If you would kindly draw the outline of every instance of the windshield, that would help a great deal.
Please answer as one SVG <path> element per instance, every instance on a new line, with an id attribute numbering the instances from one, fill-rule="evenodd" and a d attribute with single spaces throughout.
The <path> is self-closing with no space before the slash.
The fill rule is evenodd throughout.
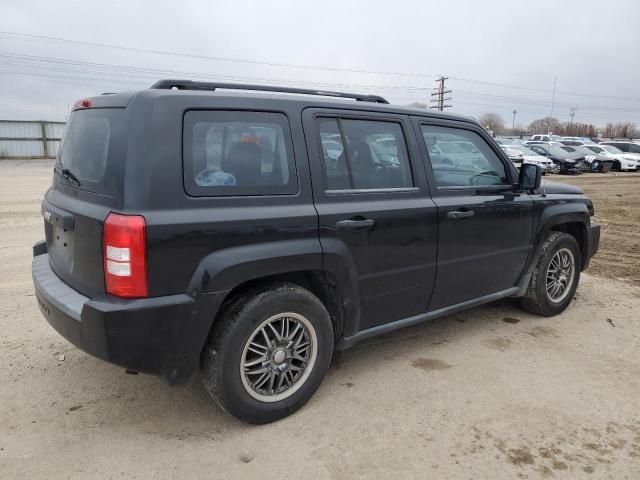
<path id="1" fill-rule="evenodd" d="M 528 148 L 520 146 L 511 146 L 511 145 L 507 147 L 514 150 L 515 150 L 523 154 L 524 155 L 530 155 L 535 156 L 539 155 L 539 154 Z"/>
<path id="2" fill-rule="evenodd" d="M 588 155 L 593 155 L 594 152 L 585 146 L 577 146 L 572 148 L 581 153 Z"/>
<path id="3" fill-rule="evenodd" d="M 616 147 L 608 145 L 602 145 L 601 147 L 607 151 L 608 152 L 613 154 L 617 154 L 624 153 L 624 152 Z"/>
<path id="4" fill-rule="evenodd" d="M 567 151 L 563 149 L 553 145 L 548 145 L 550 146 L 546 146 L 547 151 L 552 155 L 562 157 L 566 156 L 567 152 Z"/>

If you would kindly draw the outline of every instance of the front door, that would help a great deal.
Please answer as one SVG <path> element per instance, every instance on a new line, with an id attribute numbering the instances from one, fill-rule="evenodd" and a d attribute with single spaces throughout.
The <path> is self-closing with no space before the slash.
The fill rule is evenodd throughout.
<path id="1" fill-rule="evenodd" d="M 428 193 L 425 173 L 420 159 L 419 148 L 408 116 L 323 109 L 305 109 L 303 119 L 311 166 L 315 206 L 319 214 L 320 240 L 326 262 L 340 261 L 348 269 L 355 284 L 357 304 L 349 318 L 345 320 L 345 336 L 385 323 L 424 313 L 434 284 L 437 241 L 437 210 Z"/>
<path id="2" fill-rule="evenodd" d="M 433 311 L 506 290 L 515 286 L 522 272 L 531 248 L 533 202 L 527 194 L 519 192 L 515 189 L 517 171 L 481 128 L 462 122 L 429 122 L 413 119 L 420 134 L 432 196 L 438 208 L 439 233 L 436 286 L 428 310 Z"/>

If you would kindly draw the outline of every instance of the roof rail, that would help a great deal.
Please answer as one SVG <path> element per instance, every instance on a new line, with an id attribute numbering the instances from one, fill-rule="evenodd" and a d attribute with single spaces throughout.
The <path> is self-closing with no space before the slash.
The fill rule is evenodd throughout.
<path id="1" fill-rule="evenodd" d="M 240 84 L 228 83 L 204 82 L 185 80 L 176 80 L 167 79 L 163 80 L 159 80 L 150 87 L 152 89 L 172 89 L 185 90 L 214 91 L 218 89 L 248 90 L 299 94 L 324 96 L 340 98 L 348 98 L 360 101 L 386 104 L 390 103 L 382 96 L 328 91 L 262 85 Z"/>

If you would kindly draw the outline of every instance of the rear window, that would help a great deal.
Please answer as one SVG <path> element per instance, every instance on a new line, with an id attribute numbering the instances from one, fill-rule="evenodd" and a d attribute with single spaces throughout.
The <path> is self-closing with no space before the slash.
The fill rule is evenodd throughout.
<path id="1" fill-rule="evenodd" d="M 293 194 L 297 193 L 297 181 L 288 120 L 283 114 L 263 112 L 212 111 L 190 111 L 185 114 L 184 120 L 183 153 L 185 188 L 189 194 L 197 196 Z"/>
<path id="2" fill-rule="evenodd" d="M 55 176 L 57 180 L 81 189 L 102 193 L 113 193 L 112 178 L 107 178 L 107 167 L 112 147 L 113 134 L 123 110 L 112 108 L 103 109 L 93 109 L 79 110 L 72 113 L 66 127 L 57 162 L 57 166 L 68 170 L 79 180 L 80 184 L 68 180 L 59 175 Z"/>

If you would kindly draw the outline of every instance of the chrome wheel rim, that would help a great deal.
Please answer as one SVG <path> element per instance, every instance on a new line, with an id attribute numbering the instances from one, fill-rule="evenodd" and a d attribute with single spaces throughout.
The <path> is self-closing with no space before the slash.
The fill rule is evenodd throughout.
<path id="1" fill-rule="evenodd" d="M 568 295 L 574 280 L 575 272 L 575 261 L 573 253 L 568 248 L 562 248 L 555 253 L 550 262 L 546 274 L 546 292 L 548 297 L 551 302 L 558 303 L 562 302 Z"/>
<path id="2" fill-rule="evenodd" d="M 317 337 L 313 326 L 304 316 L 294 313 L 282 313 L 273 316 L 262 322 L 253 332 L 246 343 L 241 357 L 240 372 L 243 386 L 252 397 L 263 402 L 274 402 L 283 400 L 291 396 L 305 383 L 314 367 L 317 355 Z"/>

